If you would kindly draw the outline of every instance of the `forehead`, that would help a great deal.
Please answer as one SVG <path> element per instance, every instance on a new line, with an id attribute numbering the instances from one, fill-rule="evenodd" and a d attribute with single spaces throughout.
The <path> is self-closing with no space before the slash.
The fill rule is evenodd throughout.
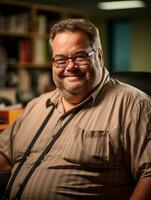
<path id="1" fill-rule="evenodd" d="M 76 48 L 86 48 L 90 46 L 90 44 L 89 40 L 87 36 L 84 32 L 76 31 L 78 32 L 65 31 L 64 32 L 58 33 L 55 37 L 52 42 L 52 49 L 54 50 L 60 48 L 58 49 L 63 49 L 67 48 L 65 49 L 71 48 L 69 49 Z"/>

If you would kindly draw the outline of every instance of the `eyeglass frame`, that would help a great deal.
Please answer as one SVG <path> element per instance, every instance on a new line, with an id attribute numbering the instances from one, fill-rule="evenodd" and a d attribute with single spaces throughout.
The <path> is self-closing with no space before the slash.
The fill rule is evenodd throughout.
<path id="1" fill-rule="evenodd" d="M 68 66 L 70 58 L 74 64 L 78 65 L 79 66 L 83 66 L 76 63 L 76 60 L 78 57 L 83 55 L 84 56 L 85 54 L 86 58 L 84 58 L 88 60 L 86 61 L 90 61 L 90 57 L 94 52 L 95 54 L 95 50 L 93 48 L 91 51 L 87 53 L 88 52 L 86 52 L 82 54 L 83 53 L 74 56 L 66 57 L 61 58 L 67 61 L 66 62 L 64 65 L 65 66 L 60 66 L 60 67 L 56 64 L 54 58 L 55 60 L 55 56 L 51 58 L 51 62 L 53 63 L 56 68 L 61 68 L 59 69 L 64 68 L 64 69 Z"/>

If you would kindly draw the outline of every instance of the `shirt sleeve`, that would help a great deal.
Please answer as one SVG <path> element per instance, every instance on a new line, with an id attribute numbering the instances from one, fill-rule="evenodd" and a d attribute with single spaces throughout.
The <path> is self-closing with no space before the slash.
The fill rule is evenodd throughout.
<path id="1" fill-rule="evenodd" d="M 5 155 L 10 162 L 11 164 L 12 162 L 12 150 L 13 136 L 15 133 L 16 132 L 17 132 L 19 124 L 19 119 L 17 120 L 10 126 L 6 129 L 0 133 L 0 152 Z"/>
<path id="2" fill-rule="evenodd" d="M 151 101 L 150 99 L 146 99 L 139 102 L 133 104 L 129 112 L 129 115 L 127 116 L 127 120 L 124 138 L 125 151 L 128 156 L 131 168 L 130 170 L 131 170 L 133 176 L 136 180 L 140 178 L 140 177 L 151 176 Z"/>

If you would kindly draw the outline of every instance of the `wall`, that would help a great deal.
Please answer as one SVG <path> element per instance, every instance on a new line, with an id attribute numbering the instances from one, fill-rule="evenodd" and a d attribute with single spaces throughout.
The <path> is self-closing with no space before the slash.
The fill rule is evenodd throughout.
<path id="1" fill-rule="evenodd" d="M 97 18 L 92 18 L 92 22 L 98 27 L 100 33 L 102 48 L 103 48 L 103 52 L 104 62 L 106 67 L 109 68 L 108 56 L 109 52 L 108 45 L 109 47 L 108 40 L 108 33 L 107 20 L 105 18 L 101 17 Z"/>
<path id="2" fill-rule="evenodd" d="M 127 17 L 130 19 L 131 27 L 131 50 L 130 54 L 131 56 L 129 70 L 132 71 L 146 71 L 151 72 L 151 16 L 149 15 L 144 16 L 142 15 L 134 15 Z M 105 65 L 110 69 L 109 62 L 109 42 L 108 38 L 109 34 L 108 30 L 108 21 L 112 19 L 110 18 L 106 18 L 102 17 L 98 18 L 92 19 L 99 28 L 101 34 L 102 44 L 104 52 L 105 61 Z"/>
<path id="3" fill-rule="evenodd" d="M 131 70 L 134 71 L 150 71 L 151 73 L 151 16 L 146 16 L 142 17 L 136 17 L 132 19 L 132 44 L 131 61 Z"/>

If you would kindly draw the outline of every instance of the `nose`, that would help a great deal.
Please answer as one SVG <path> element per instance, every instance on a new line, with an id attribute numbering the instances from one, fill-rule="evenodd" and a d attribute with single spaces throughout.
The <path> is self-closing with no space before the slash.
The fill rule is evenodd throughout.
<path id="1" fill-rule="evenodd" d="M 76 66 L 76 65 L 73 60 L 74 59 L 70 58 L 68 59 L 68 63 L 66 69 L 67 70 L 74 70 Z"/>

